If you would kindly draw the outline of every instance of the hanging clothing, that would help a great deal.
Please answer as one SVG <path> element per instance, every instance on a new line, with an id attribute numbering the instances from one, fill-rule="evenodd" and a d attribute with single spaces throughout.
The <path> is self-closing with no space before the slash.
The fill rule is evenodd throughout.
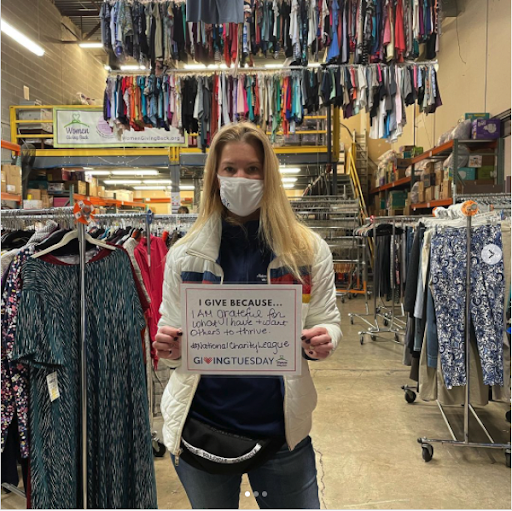
<path id="1" fill-rule="evenodd" d="M 146 389 L 141 343 L 141 332 L 145 323 L 128 255 L 120 249 L 113 251 L 103 250 L 86 264 L 87 328 L 87 424 L 88 508 L 156 508 L 156 492 Z M 81 448 L 80 362 L 81 356 L 79 266 L 64 263 L 48 253 L 43 260 L 28 258 L 23 269 L 23 287 L 19 306 L 17 334 L 12 357 L 28 364 L 30 376 L 30 462 L 33 508 L 82 508 L 80 484 L 82 464 L 80 457 Z M 50 401 L 47 377 L 55 374 L 60 397 Z"/>

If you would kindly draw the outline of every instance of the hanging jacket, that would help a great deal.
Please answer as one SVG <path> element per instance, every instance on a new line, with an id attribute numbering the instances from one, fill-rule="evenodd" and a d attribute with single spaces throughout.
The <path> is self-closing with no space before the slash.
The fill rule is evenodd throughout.
<path id="1" fill-rule="evenodd" d="M 192 241 L 172 249 L 168 255 L 165 272 L 164 289 L 159 326 L 181 327 L 180 283 L 199 282 L 205 284 L 222 284 L 224 275 L 222 268 L 216 262 L 219 252 L 222 230 L 221 218 L 217 216 L 212 218 Z M 336 306 L 336 293 L 331 252 L 327 244 L 315 234 L 315 259 L 309 274 L 304 275 L 302 307 L 302 328 L 324 327 L 330 336 L 335 350 L 342 336 L 340 325 L 340 314 Z M 196 390 L 200 380 L 200 375 L 186 373 L 183 369 L 181 360 L 160 359 L 167 365 L 176 369 L 173 373 L 163 395 L 161 407 L 164 420 L 163 433 L 165 444 L 172 454 L 179 456 L 182 431 Z M 316 406 L 317 398 L 316 391 L 309 370 L 308 361 L 302 359 L 302 376 L 284 376 L 284 412 L 286 441 L 291 451 L 310 433 L 312 425 L 312 413 Z M 277 255 L 267 268 L 267 281 L 272 284 L 287 283 L 298 283 L 282 264 L 281 258 Z"/>

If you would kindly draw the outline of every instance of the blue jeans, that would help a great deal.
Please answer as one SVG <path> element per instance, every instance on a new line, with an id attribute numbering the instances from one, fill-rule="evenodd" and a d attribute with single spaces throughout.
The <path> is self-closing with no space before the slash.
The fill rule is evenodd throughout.
<path id="1" fill-rule="evenodd" d="M 259 467 L 247 473 L 255 497 L 260 509 L 320 509 L 314 449 L 309 435 L 290 452 L 286 444 L 269 460 Z M 217 509 L 221 508 L 238 509 L 239 504 L 242 473 L 233 475 L 215 475 L 196 469 L 180 459 L 176 471 L 184 487 L 193 509 Z M 171 456 L 174 465 L 174 455 Z"/>

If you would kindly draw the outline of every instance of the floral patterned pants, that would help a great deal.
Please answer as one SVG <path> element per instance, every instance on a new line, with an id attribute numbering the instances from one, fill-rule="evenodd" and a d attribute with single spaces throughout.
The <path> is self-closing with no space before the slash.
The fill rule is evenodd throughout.
<path id="1" fill-rule="evenodd" d="M 431 268 L 432 288 L 437 325 L 441 366 L 447 388 L 466 385 L 465 346 L 466 269 L 466 229 L 438 228 L 432 237 L 431 254 Z M 502 239 L 500 226 L 482 226 L 472 229 L 471 246 L 470 287 L 470 311 L 483 371 L 484 384 L 503 386 L 503 351 L 504 265 L 502 253 Z"/>

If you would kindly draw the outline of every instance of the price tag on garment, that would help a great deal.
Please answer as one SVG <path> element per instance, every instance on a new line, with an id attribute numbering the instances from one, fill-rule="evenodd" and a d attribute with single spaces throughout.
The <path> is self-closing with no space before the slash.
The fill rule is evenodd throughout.
<path id="1" fill-rule="evenodd" d="M 266 375 L 301 375 L 302 351 L 301 335 L 302 329 L 302 285 L 215 285 L 181 284 L 182 322 L 183 331 L 182 346 L 183 369 L 187 372 L 206 375 L 245 375 L 249 376 Z"/>
<path id="2" fill-rule="evenodd" d="M 60 394 L 58 386 L 58 381 L 57 372 L 54 372 L 48 375 L 47 376 L 47 381 L 50 399 L 52 402 L 60 397 Z"/>

